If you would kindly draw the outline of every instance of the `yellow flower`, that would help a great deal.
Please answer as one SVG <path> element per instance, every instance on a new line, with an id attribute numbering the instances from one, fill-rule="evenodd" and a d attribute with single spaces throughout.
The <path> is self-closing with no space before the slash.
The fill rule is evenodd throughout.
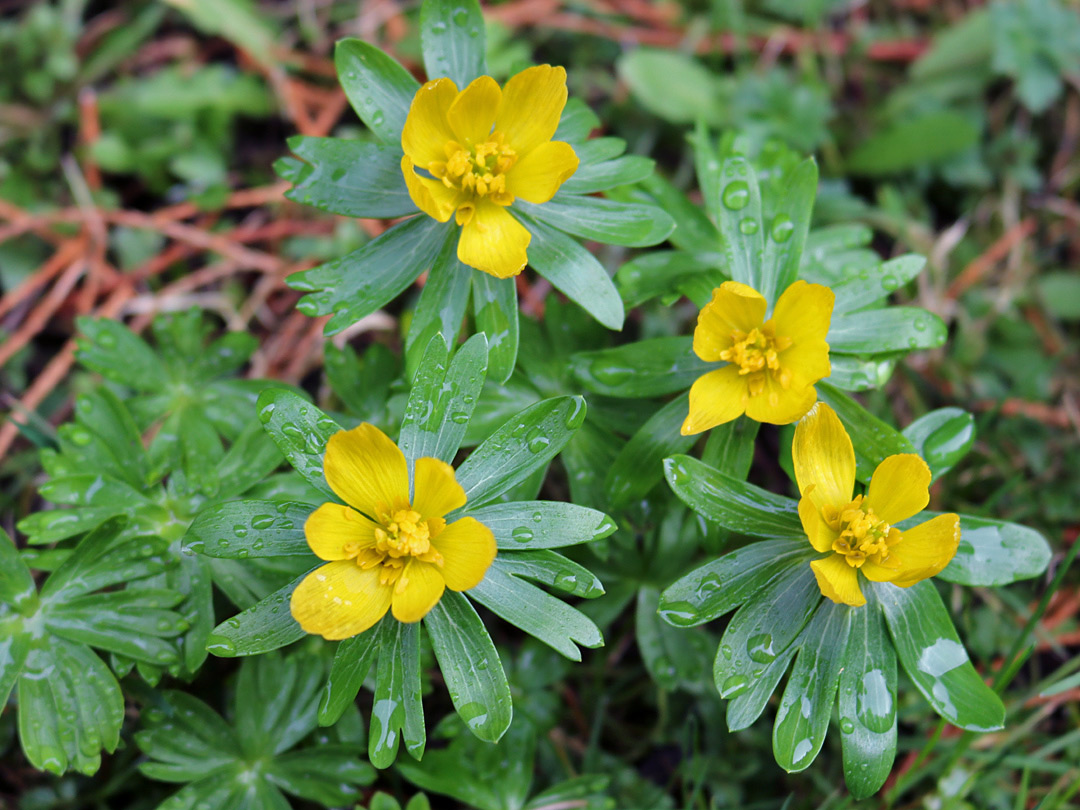
<path id="1" fill-rule="evenodd" d="M 291 613 L 304 630 L 333 641 L 357 635 L 377 623 L 389 609 L 400 622 L 418 622 L 439 601 L 446 587 L 461 592 L 478 585 L 497 554 L 493 532 L 472 517 L 463 517 L 447 525 L 444 515 L 466 504 L 466 496 L 449 464 L 434 458 L 417 459 L 413 481 L 415 497 L 411 499 L 406 460 L 401 450 L 380 429 L 365 423 L 352 430 L 335 433 L 329 440 L 324 459 L 324 473 L 329 486 L 347 505 L 325 502 L 305 522 L 305 537 L 314 554 L 329 562 L 309 574 L 294 591 L 291 600 Z"/>
<path id="2" fill-rule="evenodd" d="M 537 204 L 548 202 L 578 167 L 579 160 L 570 144 L 552 140 L 567 99 L 565 69 L 544 64 L 515 74 L 502 89 L 490 76 L 480 76 L 460 92 L 454 82 L 447 77 L 425 83 L 413 98 L 402 134 L 403 157 L 401 166 L 411 198 L 423 212 L 443 223 L 456 213 L 456 223 L 462 226 L 457 251 L 460 262 L 500 278 L 515 276 L 525 268 L 531 234 L 505 209 L 518 198 Z"/>
<path id="3" fill-rule="evenodd" d="M 860 589 L 858 571 L 873 582 L 888 582 L 904 588 L 942 572 L 956 553 L 961 533 L 957 514 L 944 514 L 902 532 L 894 525 L 922 511 L 928 503 L 931 473 L 925 462 L 916 454 L 900 454 L 887 457 L 876 468 L 865 496 L 853 494 L 856 466 L 852 442 L 836 414 L 828 405 L 819 402 L 796 427 L 792 451 L 796 478 L 800 490 L 799 515 L 811 545 L 819 552 L 833 552 L 830 556 L 810 562 L 823 595 L 838 603 L 861 607 L 866 601 Z"/>
<path id="4" fill-rule="evenodd" d="M 797 280 L 778 299 L 772 319 L 764 320 L 768 304 L 761 294 L 745 284 L 729 281 L 714 290 L 712 300 L 700 311 L 692 346 L 698 357 L 707 362 L 727 361 L 727 365 L 702 375 L 690 389 L 689 413 L 681 428 L 682 435 L 695 434 L 733 420 L 744 413 L 756 421 L 777 424 L 789 424 L 804 416 L 816 400 L 814 383 L 830 374 L 829 347 L 826 341 L 835 295 L 826 287 Z"/>

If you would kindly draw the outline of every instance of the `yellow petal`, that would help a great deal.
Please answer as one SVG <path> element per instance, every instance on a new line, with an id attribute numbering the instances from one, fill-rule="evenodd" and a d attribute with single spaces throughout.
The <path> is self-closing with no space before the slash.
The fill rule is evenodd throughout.
<path id="1" fill-rule="evenodd" d="M 799 500 L 798 509 L 800 520 L 810 542 L 814 549 L 820 552 L 826 552 L 832 550 L 832 544 L 838 536 L 838 532 L 829 527 L 825 522 L 817 506 L 808 497 L 804 497 Z"/>
<path id="2" fill-rule="evenodd" d="M 395 618 L 402 622 L 409 623 L 420 621 L 440 599 L 445 589 L 445 581 L 437 565 L 412 558 L 405 566 L 401 579 L 394 588 L 392 604 L 392 612 Z"/>
<path id="3" fill-rule="evenodd" d="M 335 561 L 323 566 L 310 573 L 294 590 L 290 603 L 291 614 L 305 632 L 320 635 L 329 640 L 338 640 L 351 637 L 363 632 L 379 621 L 390 607 L 392 587 L 380 584 L 379 568 L 364 570 L 351 561 Z"/>
<path id="4" fill-rule="evenodd" d="M 416 165 L 426 168 L 432 161 L 446 161 L 445 144 L 456 138 L 447 120 L 447 113 L 458 94 L 456 85 L 448 77 L 424 83 L 412 100 L 402 133 L 402 148 Z"/>
<path id="5" fill-rule="evenodd" d="M 811 500 L 820 510 L 824 506 L 838 508 L 851 502 L 855 480 L 855 458 L 852 444 L 841 422 L 831 407 L 824 403 L 817 403 L 797 425 L 792 448 L 793 464 L 800 493 Z"/>
<path id="6" fill-rule="evenodd" d="M 955 514 L 943 514 L 904 532 L 901 541 L 890 550 L 890 556 L 899 558 L 899 570 L 897 576 L 889 581 L 900 587 L 908 587 L 939 573 L 947 566 L 956 553 L 961 535 L 959 517 Z"/>
<path id="7" fill-rule="evenodd" d="M 346 544 L 357 544 L 362 547 L 373 545 L 375 541 L 374 532 L 376 525 L 366 517 L 348 506 L 329 502 L 323 504 L 310 515 L 304 525 L 305 536 L 312 551 L 321 559 L 329 561 L 347 559 L 344 549 Z"/>
<path id="8" fill-rule="evenodd" d="M 490 529 L 474 518 L 464 517 L 450 524 L 431 541 L 444 558 L 442 574 L 450 590 L 463 591 L 476 586 L 482 579 L 496 556 L 496 542 Z"/>
<path id="9" fill-rule="evenodd" d="M 831 374 L 831 366 L 828 343 L 823 338 L 793 344 L 778 354 L 782 369 L 791 371 L 791 387 L 801 387 L 810 386 Z"/>
<path id="10" fill-rule="evenodd" d="M 771 375 L 766 374 L 764 388 L 759 394 L 749 397 L 746 402 L 746 413 L 752 419 L 759 422 L 778 425 L 791 424 L 804 417 L 817 400 L 816 390 L 811 386 L 783 388 Z"/>
<path id="11" fill-rule="evenodd" d="M 497 83 L 491 76 L 481 76 L 474 80 L 460 93 L 447 110 L 447 120 L 459 143 L 468 147 L 487 141 L 490 136 L 502 93 Z"/>
<path id="12" fill-rule="evenodd" d="M 414 163 L 408 155 L 402 157 L 401 168 L 410 197 L 416 206 L 429 216 L 441 222 L 447 222 L 461 202 L 461 194 L 457 189 L 449 188 L 438 179 L 422 177 L 416 173 Z"/>
<path id="13" fill-rule="evenodd" d="M 791 284 L 780 297 L 776 304 L 772 319 L 778 336 L 788 337 L 796 344 L 824 340 L 828 332 L 835 299 L 834 293 L 828 287 L 799 280 Z"/>
<path id="14" fill-rule="evenodd" d="M 762 326 L 767 306 L 766 300 L 756 290 L 742 283 L 727 281 L 713 291 L 712 299 L 700 312 L 694 334 L 693 344 L 695 355 L 708 362 L 719 362 L 721 352 L 733 346 L 732 333 L 736 331 L 746 333 Z"/>
<path id="15" fill-rule="evenodd" d="M 507 143 L 523 156 L 544 142 L 550 141 L 556 130 L 567 99 L 566 72 L 562 67 L 539 65 L 520 72 L 508 80 L 503 89 L 501 102 L 496 116 L 495 129 L 504 133 Z"/>
<path id="16" fill-rule="evenodd" d="M 912 516 L 923 510 L 929 502 L 929 487 L 932 475 L 925 461 L 916 454 L 898 454 L 886 458 L 878 466 L 873 474 L 867 493 L 865 505 L 873 510 L 878 517 L 890 524 L 895 524 Z"/>
<path id="17" fill-rule="evenodd" d="M 456 480 L 453 468 L 445 462 L 435 458 L 425 457 L 417 460 L 415 464 L 413 508 L 425 519 L 441 517 L 462 506 L 467 502 L 464 490 Z"/>
<path id="18" fill-rule="evenodd" d="M 578 168 L 579 160 L 571 146 L 567 143 L 559 141 L 549 141 L 538 146 L 517 162 L 507 174 L 507 190 L 514 196 L 535 204 L 541 204 L 550 200 L 562 185 Z"/>
<path id="19" fill-rule="evenodd" d="M 324 475 L 333 492 L 355 509 L 377 520 L 388 512 L 409 507 L 409 492 L 406 462 L 401 450 L 378 427 L 365 423 L 349 431 L 340 431 L 330 437 L 324 459 Z"/>
<path id="20" fill-rule="evenodd" d="M 734 420 L 744 412 L 747 398 L 747 386 L 744 378 L 739 375 L 737 367 L 730 365 L 704 374 L 693 383 L 689 395 L 689 412 L 681 428 L 682 435 L 693 435 Z"/>
<path id="21" fill-rule="evenodd" d="M 531 240 L 531 234 L 503 207 L 484 198 L 477 201 L 473 216 L 462 229 L 457 251 L 458 259 L 465 264 L 499 278 L 509 278 L 521 272 L 527 264 L 527 248 Z"/>
<path id="22" fill-rule="evenodd" d="M 865 605 L 866 601 L 860 588 L 856 569 L 848 565 L 842 555 L 833 554 L 828 557 L 810 562 L 822 594 L 834 602 L 855 606 Z"/>

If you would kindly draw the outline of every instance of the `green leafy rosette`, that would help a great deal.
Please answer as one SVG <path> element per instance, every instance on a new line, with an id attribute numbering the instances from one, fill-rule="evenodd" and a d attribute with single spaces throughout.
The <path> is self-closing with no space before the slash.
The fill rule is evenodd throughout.
<path id="1" fill-rule="evenodd" d="M 550 549 L 606 538 L 616 526 L 604 513 L 584 507 L 535 499 L 548 465 L 584 423 L 585 400 L 567 396 L 544 400 L 512 417 L 476 448 L 455 472 L 468 502 L 448 517 L 478 520 L 492 532 L 499 551 L 479 584 L 464 593 L 447 590 L 421 622 L 403 623 L 389 614 L 368 630 L 340 642 L 320 705 L 319 723 L 331 725 L 353 701 L 372 667 L 375 672 L 375 697 L 368 751 L 374 765 L 385 768 L 395 759 L 400 737 L 414 758 L 422 757 L 426 742 L 420 683 L 421 626 L 429 639 L 458 714 L 477 738 L 496 742 L 512 721 L 511 695 L 498 653 L 471 602 L 476 602 L 575 661 L 581 659 L 578 646 L 601 646 L 601 632 L 582 614 L 532 583 L 538 583 L 568 595 L 590 598 L 604 593 L 599 581 L 591 572 Z M 273 558 L 296 560 L 305 574 L 252 607 L 218 626 L 210 638 L 209 651 L 224 656 L 257 655 L 301 639 L 306 634 L 289 610 L 292 593 L 307 574 L 323 563 L 310 549 L 303 526 L 318 504 L 250 500 L 225 503 L 201 513 L 188 531 L 184 548 L 206 556 L 226 559 Z M 431 340 L 414 380 L 397 444 L 411 465 L 421 458 L 454 460 L 487 374 L 486 338 L 479 334 L 464 344 L 451 358 L 445 342 L 438 335 Z M 329 438 L 343 429 L 330 417 L 292 392 L 270 389 L 259 398 L 259 419 L 296 471 L 333 503 L 338 499 L 324 477 L 323 460 Z"/>

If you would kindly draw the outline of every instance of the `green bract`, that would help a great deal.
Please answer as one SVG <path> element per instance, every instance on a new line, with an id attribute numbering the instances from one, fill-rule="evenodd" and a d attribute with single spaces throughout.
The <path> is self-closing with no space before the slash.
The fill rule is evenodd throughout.
<path id="1" fill-rule="evenodd" d="M 607 537 L 616 525 L 601 512 L 569 504 L 534 500 L 544 470 L 585 421 L 585 402 L 577 396 L 542 400 L 511 418 L 481 443 L 457 469 L 457 479 L 466 492 L 468 503 L 450 517 L 472 516 L 493 531 L 500 552 L 481 583 L 465 594 L 448 591 L 422 621 L 458 713 L 477 737 L 493 742 L 503 736 L 511 721 L 511 696 L 498 654 L 471 602 L 476 602 L 575 661 L 581 659 L 577 645 L 597 647 L 603 638 L 591 620 L 529 581 L 586 599 L 604 593 L 599 581 L 589 571 L 550 549 Z M 227 502 L 201 512 L 188 531 L 184 548 L 210 558 L 274 558 L 293 561 L 304 574 L 249 609 L 216 627 L 208 649 L 223 656 L 254 655 L 278 648 L 305 636 L 289 610 L 289 597 L 300 580 L 321 562 L 310 552 L 303 527 L 316 502 L 246 501 Z M 421 624 L 403 624 L 389 615 L 369 630 L 340 643 L 320 705 L 319 722 L 327 725 L 336 721 L 353 700 L 371 668 L 375 667 L 375 700 L 368 751 L 374 764 L 384 768 L 396 758 L 399 736 L 415 759 L 422 757 L 426 741 L 420 686 Z M 432 338 L 414 379 L 398 442 L 408 462 L 430 456 L 451 462 L 458 451 L 487 374 L 486 338 L 478 334 L 452 355 L 440 336 Z M 326 441 L 342 428 L 332 418 L 291 392 L 269 388 L 259 399 L 259 418 L 290 464 L 326 498 L 337 500 L 322 474 Z"/>
<path id="2" fill-rule="evenodd" d="M 415 309 L 406 342 L 410 368 L 414 368 L 433 334 L 458 335 L 471 295 L 475 328 L 488 336 L 492 377 L 503 382 L 513 370 L 518 347 L 517 289 L 513 279 L 498 279 L 463 265 L 455 255 L 459 227 L 452 220 L 443 224 L 422 213 L 399 223 L 353 253 L 290 277 L 290 286 L 308 293 L 297 306 L 308 315 L 332 315 L 325 330 L 332 335 L 389 303 L 407 289 L 423 271 L 430 271 Z M 653 161 L 623 154 L 626 142 L 613 137 L 587 139 L 600 122 L 584 104 L 571 100 L 566 106 L 554 138 L 571 144 L 581 163 L 550 202 L 536 206 L 517 200 L 510 209 L 531 233 L 530 266 L 609 329 L 621 329 L 625 308 L 602 264 L 573 237 L 617 245 L 642 246 L 663 242 L 676 226 L 667 214 L 649 202 L 618 203 L 590 195 L 642 180 L 652 173 Z M 340 81 L 355 112 L 371 132 L 371 142 L 297 136 L 289 142 L 295 156 L 278 161 L 279 174 L 294 184 L 286 196 L 336 214 L 356 217 L 393 218 L 419 213 L 410 197 L 401 171 L 401 134 L 410 105 L 421 85 L 394 59 L 369 43 L 349 38 L 336 44 L 335 61 Z M 429 0 L 423 4 L 421 25 L 424 62 L 429 79 L 450 77 L 461 90 L 476 77 L 486 74 L 484 23 L 477 0 Z"/>
<path id="3" fill-rule="evenodd" d="M 155 537 L 125 532 L 123 519 L 113 519 L 91 532 L 38 588 L 7 534 L 0 530 L 0 696 L 3 704 L 14 687 L 18 706 L 18 732 L 23 751 L 32 766 L 59 774 L 70 768 L 88 775 L 98 771 L 101 749 L 112 752 L 117 746 L 124 717 L 124 700 L 115 676 L 91 647 L 159 668 L 178 664 L 181 658 L 172 639 L 187 628 L 187 621 L 172 609 L 184 596 L 164 586 L 152 587 L 148 580 L 165 571 L 164 542 Z M 106 590 L 124 582 L 138 585 L 124 590 Z"/>
<path id="4" fill-rule="evenodd" d="M 735 610 L 721 638 L 712 670 L 720 696 L 728 698 L 727 723 L 732 731 L 748 727 L 759 717 L 784 674 L 791 669 L 774 724 L 773 749 L 778 763 L 790 772 L 807 768 L 818 754 L 837 703 L 847 788 L 858 798 L 875 794 L 890 773 L 896 750 L 897 658 L 912 682 L 943 718 L 964 729 L 983 732 L 1004 725 L 1004 706 L 971 665 L 936 587 L 928 579 L 906 589 L 887 583 L 864 583 L 867 605 L 856 609 L 824 599 L 808 563 L 820 557 L 804 534 L 795 500 L 775 495 L 695 459 L 677 455 L 664 461 L 667 479 L 674 492 L 695 511 L 739 537 L 758 538 L 694 570 L 664 590 L 659 606 L 662 617 L 677 627 L 695 627 Z M 971 586 L 1001 585 L 1040 575 L 1049 564 L 1050 548 L 1038 532 L 1011 523 L 961 515 L 961 544 L 939 579 Z M 924 453 L 934 475 L 939 475 L 969 450 L 974 438 L 969 415 L 955 408 L 931 413 L 905 431 Z M 857 462 L 872 469 L 890 450 L 864 442 Z M 926 511 L 898 525 L 902 529 L 935 516 Z"/>

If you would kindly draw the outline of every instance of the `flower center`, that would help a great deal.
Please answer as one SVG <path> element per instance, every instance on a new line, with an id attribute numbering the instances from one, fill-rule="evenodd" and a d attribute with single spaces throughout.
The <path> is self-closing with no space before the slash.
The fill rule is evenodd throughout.
<path id="1" fill-rule="evenodd" d="M 408 578 L 403 575 L 406 563 L 412 558 L 442 566 L 445 560 L 430 541 L 441 531 L 445 524 L 441 518 L 423 519 L 419 513 L 410 509 L 400 509 L 380 517 L 380 525 L 374 530 L 375 542 L 373 546 L 361 547 L 360 543 L 347 543 L 344 550 L 347 558 L 354 559 L 357 565 L 366 570 L 380 565 L 380 583 L 393 584 L 397 592 L 402 592 L 408 584 Z"/>
<path id="2" fill-rule="evenodd" d="M 782 388 L 787 389 L 790 385 L 792 376 L 790 370 L 782 368 L 779 354 L 793 344 L 790 338 L 775 335 L 773 323 L 769 321 L 759 328 L 754 328 L 748 333 L 737 330 L 731 332 L 732 346 L 720 352 L 720 358 L 738 367 L 740 375 L 747 376 L 750 394 L 756 396 L 764 390 L 766 381 L 765 375 L 770 373 Z"/>
<path id="3" fill-rule="evenodd" d="M 822 511 L 823 518 L 839 535 L 832 545 L 832 550 L 843 556 L 848 564 L 855 568 L 861 567 L 867 559 L 879 564 L 885 564 L 889 558 L 889 548 L 901 540 L 901 532 L 874 514 L 873 509 L 864 505 L 864 496 L 858 495 L 844 508 L 838 509 L 826 507 Z"/>
<path id="4" fill-rule="evenodd" d="M 451 139 L 444 146 L 446 161 L 433 161 L 426 166 L 433 176 L 441 180 L 447 188 L 459 190 L 471 198 L 472 202 L 466 202 L 459 206 L 457 214 L 458 224 L 466 224 L 472 217 L 477 199 L 486 197 L 500 205 L 509 206 L 515 198 L 506 190 L 506 173 L 517 161 L 517 152 L 506 143 L 503 133 L 495 130 L 488 139 L 469 148 Z"/>

